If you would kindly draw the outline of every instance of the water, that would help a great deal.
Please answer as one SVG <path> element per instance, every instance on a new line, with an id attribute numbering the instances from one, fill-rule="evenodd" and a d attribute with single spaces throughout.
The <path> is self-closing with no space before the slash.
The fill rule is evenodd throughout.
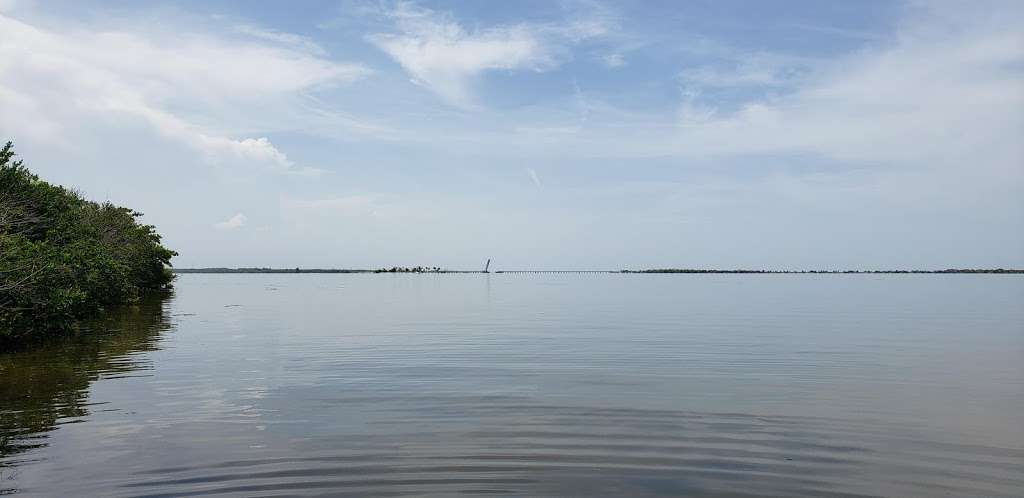
<path id="1" fill-rule="evenodd" d="M 304 275 L 183 275 L 172 298 L 120 310 L 94 326 L 94 334 L 27 352 L 0 355 L 0 490 L 32 496 L 227 496 L 336 495 L 688 496 L 707 497 L 774 496 L 1024 496 L 1024 277 L 989 275 Z"/>

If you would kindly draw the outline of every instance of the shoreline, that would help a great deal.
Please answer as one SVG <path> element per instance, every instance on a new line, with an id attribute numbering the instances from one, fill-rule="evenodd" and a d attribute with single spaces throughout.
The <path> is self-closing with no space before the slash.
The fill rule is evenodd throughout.
<path id="1" fill-rule="evenodd" d="M 389 271 L 362 269 L 295 268 L 291 269 L 277 268 L 183 268 L 171 270 L 176 274 L 354 274 L 377 273 L 428 274 L 465 274 L 544 273 L 559 274 L 580 273 L 637 274 L 1024 274 L 1024 269 L 954 269 L 932 270 L 759 270 L 683 269 L 608 270 L 496 270 L 492 271 L 468 270 L 407 270 Z"/>

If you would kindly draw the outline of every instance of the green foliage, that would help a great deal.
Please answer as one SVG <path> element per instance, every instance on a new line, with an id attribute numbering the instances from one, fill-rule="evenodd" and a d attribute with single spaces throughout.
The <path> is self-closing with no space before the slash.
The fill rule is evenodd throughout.
<path id="1" fill-rule="evenodd" d="M 96 203 L 83 199 L 78 193 L 43 181 L 26 169 L 21 161 L 15 161 L 12 145 L 9 141 L 0 151 L 0 344 L 18 341 L 45 334 L 70 330 L 78 319 L 95 314 L 105 306 L 138 301 L 144 294 L 169 288 L 173 277 L 169 269 L 170 260 L 176 253 L 162 246 L 153 226 L 140 224 L 137 219 L 142 213 L 107 203 Z"/>

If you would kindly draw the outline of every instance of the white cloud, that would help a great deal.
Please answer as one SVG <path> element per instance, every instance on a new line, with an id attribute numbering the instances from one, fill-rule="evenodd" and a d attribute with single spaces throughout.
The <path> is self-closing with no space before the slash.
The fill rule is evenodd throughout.
<path id="1" fill-rule="evenodd" d="M 247 221 L 247 217 L 242 213 L 239 213 L 224 221 L 215 224 L 214 227 L 221 230 L 234 230 L 244 226 Z"/>
<path id="2" fill-rule="evenodd" d="M 622 54 L 618 53 L 612 53 L 604 56 L 601 60 L 607 67 L 612 68 L 619 68 L 625 66 L 626 62 L 625 58 Z"/>
<path id="3" fill-rule="evenodd" d="M 562 25 L 521 23 L 468 31 L 450 16 L 408 3 L 401 3 L 388 14 L 396 26 L 398 33 L 385 33 L 370 35 L 367 39 L 398 62 L 413 78 L 413 82 L 425 86 L 453 105 L 467 109 L 478 107 L 473 90 L 474 81 L 482 72 L 496 70 L 526 70 L 541 71 L 557 66 L 564 55 L 561 44 L 578 42 L 590 38 L 604 35 L 608 30 L 606 23 L 598 19 L 578 19 Z"/>
<path id="4" fill-rule="evenodd" d="M 720 166 L 733 159 L 749 162 L 756 158 L 790 156 L 813 162 L 880 171 L 908 168 L 931 174 L 938 181 L 954 186 L 958 179 L 1020 186 L 1024 172 L 1024 143 L 1019 138 L 1024 130 L 1024 33 L 1018 28 L 1024 17 L 1018 8 L 994 15 L 965 8 L 953 14 L 921 14 L 904 22 L 896 39 L 829 60 L 813 61 L 761 53 L 732 67 L 737 71 L 704 72 L 695 78 L 703 84 L 686 84 L 675 112 L 638 112 L 605 103 L 599 95 L 586 94 L 586 125 L 576 134 L 559 136 L 557 140 L 531 140 L 520 145 L 547 154 L 556 152 L 581 157 L 638 158 L 676 157 Z M 775 92 L 737 92 L 749 101 L 722 100 L 707 87 L 777 85 Z M 566 110 L 579 106 L 579 95 L 565 102 Z M 559 126 L 546 120 L 544 126 Z"/>
<path id="5" fill-rule="evenodd" d="M 446 211 L 437 206 L 436 199 L 427 200 L 413 196 L 390 193 L 361 193 L 322 198 L 305 199 L 282 196 L 279 202 L 279 208 L 282 215 L 293 222 L 309 224 L 316 222 L 346 220 L 350 222 L 358 221 L 365 222 L 383 222 L 414 223 L 439 216 Z"/>
<path id="6" fill-rule="evenodd" d="M 523 26 L 503 26 L 475 32 L 468 32 L 455 22 L 431 11 L 403 4 L 392 13 L 400 33 L 371 35 L 369 40 L 397 61 L 413 77 L 415 82 L 425 85 L 449 102 L 462 107 L 471 107 L 475 105 L 470 86 L 474 77 L 486 70 L 507 69 L 540 69 L 553 63 L 551 57 L 535 34 Z"/>
<path id="7" fill-rule="evenodd" d="M 884 38 L 882 34 L 870 31 L 841 28 L 825 25 L 815 25 L 800 23 L 796 23 L 789 26 L 792 28 L 848 38 L 852 38 L 866 40 L 880 40 Z"/>
<path id="8" fill-rule="evenodd" d="M 305 234 L 338 233 L 351 233 L 362 239 L 372 233 L 379 235 L 381 230 L 387 231 L 387 227 L 409 230 L 413 227 L 436 222 L 447 212 L 436 203 L 401 195 L 386 193 L 360 193 L 321 198 L 295 198 L 281 195 L 279 203 L 279 213 L 289 228 Z"/>
<path id="9" fill-rule="evenodd" d="M 119 112 L 143 118 L 162 136 L 176 140 L 204 154 L 206 160 L 212 163 L 229 162 L 266 164 L 277 170 L 288 171 L 294 164 L 265 137 L 257 138 L 248 138 L 237 140 L 219 136 L 212 136 L 200 131 L 193 126 L 172 114 L 144 104 L 127 96 L 120 96 L 98 101 L 93 106 L 98 111 L 108 111 Z"/>
<path id="10" fill-rule="evenodd" d="M 1024 34 L 1014 25 L 983 22 L 958 32 L 948 33 L 909 28 L 894 46 L 845 58 L 811 78 L 805 79 L 787 95 L 750 102 L 733 114 L 712 116 L 697 127 L 687 127 L 675 141 L 675 151 L 687 155 L 735 155 L 765 153 L 815 153 L 840 161 L 902 163 L 928 168 L 957 161 L 957 167 L 1007 168 L 1024 153 L 1019 139 L 1024 123 Z"/>
<path id="11" fill-rule="evenodd" d="M 326 51 L 318 44 L 308 37 L 264 28 L 249 24 L 234 25 L 233 32 L 288 46 L 294 47 L 308 53 L 320 55 L 326 54 Z"/>
<path id="12" fill-rule="evenodd" d="M 684 83 L 699 87 L 779 86 L 793 84 L 807 76 L 809 66 L 817 62 L 795 57 L 788 57 L 775 54 L 759 53 L 749 55 L 745 54 L 716 65 L 708 65 L 684 69 L 680 76 Z"/>
<path id="13" fill-rule="evenodd" d="M 541 181 L 536 171 L 532 168 L 525 168 L 530 178 L 536 187 L 540 188 L 542 185 Z"/>
<path id="14" fill-rule="evenodd" d="M 0 104 L 6 111 L 0 115 L 0 132 L 56 146 L 71 142 L 79 131 L 103 125 L 131 126 L 133 121 L 145 124 L 159 135 L 200 152 L 205 160 L 216 164 L 265 165 L 282 172 L 296 171 L 291 161 L 265 137 L 239 137 L 231 130 L 248 126 L 233 121 L 237 108 L 252 114 L 320 86 L 352 82 L 370 73 L 363 65 L 329 62 L 300 38 L 293 39 L 282 33 L 264 33 L 260 39 L 273 38 L 270 42 L 254 41 L 241 42 L 223 37 L 160 29 L 107 30 L 68 26 L 40 27 L 0 14 Z M 251 27 L 244 32 L 252 36 L 260 32 Z"/>
<path id="15" fill-rule="evenodd" d="M 12 11 L 18 8 L 22 4 L 27 3 L 23 0 L 0 0 L 0 12 L 5 12 Z"/>
<path id="16" fill-rule="evenodd" d="M 330 216 L 357 217 L 378 215 L 388 202 L 378 195 L 363 194 L 323 199 L 295 199 L 283 198 L 280 205 L 284 211 L 302 214 L 304 217 L 325 215 Z"/>

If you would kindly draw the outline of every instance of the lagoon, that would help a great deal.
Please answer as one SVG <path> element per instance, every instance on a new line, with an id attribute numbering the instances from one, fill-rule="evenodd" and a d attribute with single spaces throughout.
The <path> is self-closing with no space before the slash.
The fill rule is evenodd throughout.
<path id="1" fill-rule="evenodd" d="M 813 496 L 860 497 L 967 496 L 1006 497 L 1024 496 L 1024 278 L 1015 275 L 327 274 L 188 274 L 177 277 L 173 296 L 117 310 L 92 324 L 93 333 L 21 352 L 0 353 L 0 490 L 32 496 L 510 495 L 515 496 Z"/>

